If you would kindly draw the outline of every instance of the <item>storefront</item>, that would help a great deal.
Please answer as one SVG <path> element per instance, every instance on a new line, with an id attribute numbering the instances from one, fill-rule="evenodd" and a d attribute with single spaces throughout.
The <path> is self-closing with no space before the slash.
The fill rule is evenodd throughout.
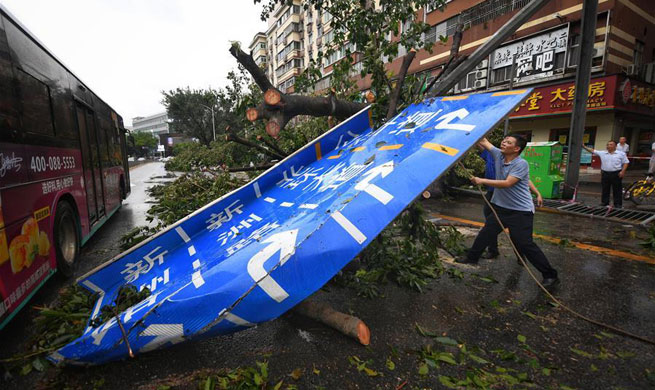
<path id="1" fill-rule="evenodd" d="M 629 79 L 621 75 L 614 75 L 605 77 L 593 78 L 590 82 L 587 104 L 587 113 L 583 141 L 585 145 L 598 149 L 604 149 L 607 142 L 625 135 L 630 145 L 630 155 L 641 157 L 650 157 L 650 148 L 655 136 L 655 86 Z M 512 132 L 523 134 L 532 142 L 549 141 L 560 141 L 566 154 L 575 89 L 574 80 L 564 83 L 535 88 L 532 94 L 510 116 L 510 128 Z M 583 151 L 581 162 L 585 164 L 591 164 L 591 156 Z M 637 159 L 634 165 L 641 165 Z"/>

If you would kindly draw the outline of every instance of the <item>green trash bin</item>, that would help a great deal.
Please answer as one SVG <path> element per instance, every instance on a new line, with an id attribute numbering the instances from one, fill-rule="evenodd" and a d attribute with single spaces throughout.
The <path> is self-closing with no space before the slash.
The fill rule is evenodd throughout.
<path id="1" fill-rule="evenodd" d="M 530 171 L 530 179 L 541 193 L 543 198 L 552 199 L 561 198 L 562 194 L 564 179 L 560 172 L 560 167 L 562 163 L 562 145 L 556 141 L 550 142 L 529 142 L 522 153 L 522 157 L 529 163 Z"/>

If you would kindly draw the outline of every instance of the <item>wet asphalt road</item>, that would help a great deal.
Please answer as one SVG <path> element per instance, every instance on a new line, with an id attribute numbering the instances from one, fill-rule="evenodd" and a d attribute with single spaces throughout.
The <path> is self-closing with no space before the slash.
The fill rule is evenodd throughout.
<path id="1" fill-rule="evenodd" d="M 174 388 L 195 389 L 208 372 L 254 365 L 258 361 L 268 361 L 270 387 L 281 380 L 300 389 L 430 389 L 445 388 L 439 377 L 464 378 L 473 368 L 484 369 L 490 380 L 498 375 L 524 376 L 530 381 L 514 387 L 523 388 L 532 383 L 536 388 L 565 389 L 645 389 L 654 387 L 655 376 L 655 346 L 621 336 L 600 332 L 605 330 L 580 320 L 551 305 L 510 253 L 508 244 L 501 238 L 501 259 L 483 261 L 478 267 L 445 265 L 458 271 L 446 274 L 430 283 L 429 289 L 420 294 L 391 284 L 383 288 L 384 297 L 373 299 L 358 297 L 351 290 L 330 284 L 315 295 L 316 299 L 330 302 L 335 309 L 360 316 L 372 330 L 371 345 L 364 347 L 324 326 L 293 314 L 236 334 L 183 344 L 101 367 L 52 369 L 48 373 L 10 379 L 0 386 L 11 389 L 27 388 L 56 379 L 61 387 L 88 389 L 145 389 Z M 578 249 L 537 241 L 559 272 L 562 282 L 556 293 L 561 300 L 582 313 L 655 340 L 655 266 L 641 262 L 621 260 Z M 120 211 L 84 249 L 82 271 L 118 253 L 118 237 L 135 225 L 143 223 L 146 209 L 144 188 L 152 183 L 150 177 L 164 175 L 162 164 L 149 164 L 132 170 L 133 193 Z M 639 250 L 635 242 L 644 232 L 630 233 L 632 228 L 606 222 L 538 213 L 534 225 L 543 234 L 589 239 L 600 245 L 612 245 L 625 250 Z M 470 360 L 459 364 L 439 363 L 424 376 L 418 371 L 424 361 L 418 352 L 430 345 L 436 351 L 451 352 L 458 357 L 462 344 L 489 363 L 476 363 Z M 424 204 L 430 212 L 481 220 L 481 205 L 475 198 L 455 201 L 429 201 Z M 26 309 L 6 330 L 2 331 L 3 350 L 17 351 L 28 336 L 31 314 Z M 446 346 L 416 332 L 416 324 L 436 334 L 448 336 L 460 342 L 460 348 Z M 45 302 L 64 282 L 54 281 L 35 297 L 35 302 Z M 357 355 L 376 375 L 371 377 L 350 362 Z M 297 368 L 301 374 L 297 380 L 289 376 Z M 509 388 L 506 382 L 491 388 Z M 395 363 L 392 371 L 387 364 L 388 359 Z"/>

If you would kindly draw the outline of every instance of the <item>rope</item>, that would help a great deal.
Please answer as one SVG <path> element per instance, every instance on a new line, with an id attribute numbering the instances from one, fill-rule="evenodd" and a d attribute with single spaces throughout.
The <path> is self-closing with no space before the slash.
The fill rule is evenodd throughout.
<path id="1" fill-rule="evenodd" d="M 566 305 L 554 296 L 545 288 L 534 274 L 523 257 L 518 250 L 511 238 L 509 233 L 503 224 L 494 207 L 490 201 L 485 198 L 483 190 L 478 184 L 477 188 L 480 194 L 488 206 L 492 211 L 496 219 L 510 243 L 514 252 L 519 259 L 521 263 L 531 277 L 543 292 L 557 305 L 574 316 L 593 324 L 610 330 L 615 333 L 629 337 L 655 346 L 655 341 L 608 324 L 595 320 L 572 309 Z M 462 168 L 468 173 L 470 171 L 459 162 Z"/>

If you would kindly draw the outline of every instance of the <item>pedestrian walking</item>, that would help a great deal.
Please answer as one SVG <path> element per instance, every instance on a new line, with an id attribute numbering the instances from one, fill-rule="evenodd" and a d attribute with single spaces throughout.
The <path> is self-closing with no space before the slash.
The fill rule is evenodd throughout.
<path id="1" fill-rule="evenodd" d="M 610 199 L 610 188 L 612 191 L 613 203 L 615 208 L 622 208 L 622 180 L 629 164 L 629 161 L 625 153 L 617 150 L 617 145 L 616 141 L 611 140 L 606 143 L 606 151 L 601 151 L 593 149 L 583 145 L 583 148 L 594 155 L 598 156 L 601 160 L 601 183 L 602 189 L 601 202 L 601 206 L 608 206 Z"/>
<path id="2" fill-rule="evenodd" d="M 526 258 L 535 268 L 541 272 L 543 279 L 542 284 L 546 287 L 550 287 L 559 282 L 557 271 L 552 267 L 544 254 L 532 239 L 534 214 L 535 210 L 533 200 L 530 194 L 529 165 L 520 155 L 527 143 L 526 139 L 519 135 L 513 134 L 504 138 L 499 149 L 492 145 L 485 137 L 479 144 L 493 156 L 496 178 L 492 179 L 474 177 L 470 180 L 476 185 L 486 185 L 494 187 L 494 191 L 491 202 L 503 225 L 509 229 L 510 238 L 520 254 Z M 487 219 L 484 226 L 476 237 L 474 243 L 465 256 L 457 258 L 456 262 L 466 264 L 477 264 L 483 251 L 503 229 L 495 217 Z"/>
<path id="3" fill-rule="evenodd" d="M 626 137 L 620 137 L 619 142 L 617 145 L 617 151 L 625 152 L 626 156 L 629 154 L 629 148 L 630 150 L 629 144 L 626 143 L 627 141 Z"/>

